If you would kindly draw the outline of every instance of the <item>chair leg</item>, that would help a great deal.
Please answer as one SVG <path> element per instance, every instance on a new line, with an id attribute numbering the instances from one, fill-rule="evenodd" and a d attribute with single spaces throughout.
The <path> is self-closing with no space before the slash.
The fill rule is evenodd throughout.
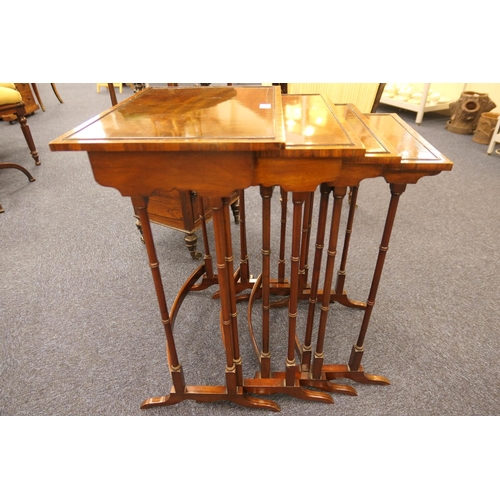
<path id="1" fill-rule="evenodd" d="M 23 112 L 17 111 L 17 118 L 24 136 L 36 165 L 40 165 L 41 164 L 38 153 L 36 149 L 26 117 Z"/>
<path id="2" fill-rule="evenodd" d="M 36 83 L 31 83 L 31 86 L 39 103 L 41 108 L 43 112 L 45 112 L 45 108 L 41 98 L 39 94 L 38 89 Z"/>
<path id="3" fill-rule="evenodd" d="M 29 180 L 30 182 L 34 182 L 36 180 L 27 169 L 17 164 L 2 162 L 4 163 L 0 163 L 0 169 L 13 168 L 18 170 L 24 173 Z"/>
<path id="4" fill-rule="evenodd" d="M 26 175 L 30 182 L 34 182 L 36 180 L 35 179 L 28 170 L 21 166 L 16 164 L 10 163 L 0 163 L 0 169 L 13 168 L 18 170 L 22 172 Z M 5 210 L 3 208 L 1 204 L 0 205 L 0 213 L 4 213 Z"/>
<path id="5" fill-rule="evenodd" d="M 60 103 L 63 103 L 63 101 L 60 96 L 58 92 L 55 84 L 53 83 L 51 83 L 51 86 L 56 96 Z"/>

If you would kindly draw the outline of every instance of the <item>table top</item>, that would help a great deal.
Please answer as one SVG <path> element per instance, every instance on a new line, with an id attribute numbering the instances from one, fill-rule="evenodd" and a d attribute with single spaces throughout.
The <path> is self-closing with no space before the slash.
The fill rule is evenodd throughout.
<path id="1" fill-rule="evenodd" d="M 147 197 L 156 189 L 191 189 L 215 196 L 229 189 L 242 189 L 251 185 L 287 185 L 290 190 L 313 189 L 321 182 L 334 182 L 355 185 L 366 178 L 383 176 L 390 183 L 415 183 L 422 177 L 452 169 L 452 163 L 395 114 L 362 114 L 353 104 L 334 104 L 324 95 L 281 95 L 281 87 L 247 86 L 223 87 L 177 87 L 147 88 L 54 140 L 49 144 L 52 151 L 88 151 L 96 181 L 103 185 L 115 187 L 128 196 L 138 192 Z"/>
<path id="2" fill-rule="evenodd" d="M 379 163 L 383 160 L 395 164 L 394 168 L 407 169 L 411 168 L 425 170 L 446 171 L 452 169 L 453 162 L 441 153 L 396 114 L 390 113 L 369 113 L 361 114 L 352 104 L 337 104 L 334 111 L 341 114 L 366 146 L 366 161 Z M 394 163 L 394 153 L 399 157 L 399 161 Z"/>
<path id="3" fill-rule="evenodd" d="M 269 151 L 299 149 L 303 152 L 309 149 L 309 156 L 363 156 L 366 150 L 365 146 L 340 113 L 335 113 L 335 105 L 322 95 L 281 95 L 280 87 L 247 86 L 231 87 L 176 87 L 148 88 L 86 122 L 51 142 L 50 147 L 54 151 Z"/>
<path id="4" fill-rule="evenodd" d="M 51 142 L 50 146 L 53 151 L 249 151 L 280 149 L 284 146 L 285 138 L 282 114 L 281 91 L 279 87 L 248 86 L 244 87 L 179 87 L 147 88 L 88 121 Z"/>
<path id="5" fill-rule="evenodd" d="M 325 96 L 317 94 L 300 95 L 288 94 L 282 96 L 284 121 L 286 140 L 284 156 L 290 157 L 299 156 L 319 156 L 323 157 L 356 156 L 364 156 L 366 152 L 366 146 L 359 135 L 353 130 L 343 114 L 338 112 L 335 105 Z"/>

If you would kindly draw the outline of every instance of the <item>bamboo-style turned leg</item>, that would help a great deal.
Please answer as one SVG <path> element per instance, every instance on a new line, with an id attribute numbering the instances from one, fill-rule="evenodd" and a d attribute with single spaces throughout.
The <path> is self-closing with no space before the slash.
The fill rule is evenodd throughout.
<path id="1" fill-rule="evenodd" d="M 231 314 L 231 307 L 230 286 L 229 282 L 233 280 L 233 276 L 229 276 L 228 272 L 226 256 L 227 256 L 225 227 L 222 199 L 214 198 L 209 200 L 212 209 L 215 241 L 218 279 L 220 290 L 221 314 L 221 322 L 222 334 L 226 357 L 226 380 L 227 392 L 235 394 L 238 386 L 234 350 Z"/>
<path id="2" fill-rule="evenodd" d="M 240 263 L 240 282 L 243 284 L 248 284 L 250 280 L 249 263 L 246 234 L 246 222 L 245 201 L 245 197 L 244 190 L 239 190 L 238 194 L 239 212 L 240 238 L 240 256 L 241 254 Z"/>
<path id="3" fill-rule="evenodd" d="M 380 281 L 387 251 L 388 251 L 390 238 L 400 197 L 406 188 L 406 184 L 390 184 L 391 197 L 378 255 L 368 299 L 357 341 L 352 349 L 349 361 L 347 365 L 323 365 L 323 372 L 328 380 L 347 378 L 365 384 L 374 384 L 387 385 L 391 383 L 386 377 L 375 375 L 365 373 L 361 365 L 364 349 L 364 342 Z"/>
<path id="4" fill-rule="evenodd" d="M 204 250 L 204 263 L 202 267 L 204 272 L 201 282 L 197 284 L 193 284 L 189 286 L 189 291 L 199 291 L 204 290 L 213 285 L 218 283 L 218 277 L 214 274 L 212 257 L 210 251 L 209 241 L 207 227 L 205 212 L 205 204 L 208 202 L 204 198 L 200 198 L 200 212 L 198 216 L 201 222 Z"/>
<path id="5" fill-rule="evenodd" d="M 242 361 L 240 355 L 236 299 L 236 289 L 234 275 L 234 262 L 232 246 L 231 227 L 229 210 L 230 202 L 230 198 L 223 198 L 223 212 L 225 239 L 225 257 L 229 289 L 229 299 L 232 341 L 233 347 L 233 362 L 236 368 L 236 377 L 238 386 L 242 386 L 243 382 L 242 365 Z"/>
<path id="6" fill-rule="evenodd" d="M 312 371 L 312 378 L 317 379 L 321 378 L 323 362 L 323 350 L 327 318 L 329 309 L 335 260 L 343 198 L 347 191 L 347 187 L 335 187 L 333 192 L 334 200 L 332 219 L 330 233 L 328 252 L 325 274 L 319 326 L 316 350 L 315 349 Z"/>
<path id="7" fill-rule="evenodd" d="M 400 197 L 406 188 L 405 184 L 390 184 L 391 198 L 385 224 L 373 278 L 361 327 L 357 342 L 352 349 L 348 367 L 352 371 L 356 371 L 360 369 L 361 361 L 363 355 L 364 343 L 367 330 L 373 308 L 375 304 L 376 296 L 382 273 L 385 260 L 389 246 L 390 238 L 395 218 Z"/>
<path id="8" fill-rule="evenodd" d="M 360 301 L 356 301 L 349 298 L 344 290 L 346 275 L 346 269 L 348 253 L 353 226 L 355 212 L 356 210 L 356 205 L 359 186 L 354 186 L 350 188 L 349 195 L 349 200 L 350 204 L 348 218 L 347 222 L 342 255 L 335 288 L 336 294 L 335 300 L 341 304 L 349 307 L 362 308 L 366 308 L 366 303 Z"/>
<path id="9" fill-rule="evenodd" d="M 304 214 L 302 228 L 302 232 L 299 267 L 299 290 L 303 290 L 307 287 L 308 271 L 308 260 L 310 236 L 312 224 L 312 220 L 314 199 L 314 192 L 310 192 L 306 198 L 304 205 Z"/>
<path id="10" fill-rule="evenodd" d="M 311 193 L 293 193 L 293 218 L 291 260 L 291 272 L 290 285 L 287 289 L 289 312 L 289 324 L 287 350 L 287 357 L 284 372 L 270 372 L 270 365 L 271 358 L 269 344 L 270 328 L 269 324 L 271 284 L 270 273 L 271 199 L 273 188 L 269 187 L 261 187 L 262 207 L 262 272 L 256 281 L 250 297 L 249 304 L 248 321 L 251 340 L 260 365 L 260 370 L 253 379 L 244 379 L 244 390 L 249 393 L 262 394 L 286 394 L 293 397 L 306 400 L 313 400 L 331 404 L 333 400 L 330 394 L 316 390 L 308 390 L 304 386 L 310 386 L 330 392 L 335 391 L 350 394 L 356 394 L 352 388 L 331 383 L 324 379 L 320 381 L 311 381 L 308 373 L 301 373 L 300 366 L 295 361 L 296 324 L 299 294 L 299 273 L 302 219 L 302 207 Z M 263 332 L 262 351 L 258 346 L 253 333 L 251 318 L 251 308 L 259 290 L 261 291 L 263 314 Z"/>
<path id="11" fill-rule="evenodd" d="M 132 202 L 135 210 L 139 217 L 154 284 L 166 338 L 168 363 L 174 388 L 177 393 L 182 393 L 185 389 L 185 383 L 182 368 L 179 362 L 175 344 L 167 305 L 154 243 L 149 218 L 147 211 L 148 199 L 143 197 L 132 197 Z"/>
<path id="12" fill-rule="evenodd" d="M 205 271 L 206 277 L 210 279 L 214 277 L 212 261 L 212 256 L 211 258 L 208 236 L 206 220 L 204 204 L 203 197 L 200 200 L 201 213 L 199 214 L 201 221 L 202 232 L 204 248 L 204 255 Z"/>
<path id="13" fill-rule="evenodd" d="M 304 203 L 304 215 L 302 221 L 302 228 L 300 248 L 299 271 L 299 300 L 310 300 L 311 289 L 307 282 L 309 273 L 308 258 L 312 223 L 314 200 L 314 193 L 308 193 Z M 288 193 L 281 187 L 281 218 L 280 241 L 280 253 L 278 263 L 278 276 L 271 289 L 271 293 L 287 297 L 272 304 L 274 308 L 288 303 L 289 287 L 289 282 L 285 277 L 285 255 L 287 220 L 287 207 Z M 337 287 L 333 288 L 329 291 L 330 302 L 336 302 L 349 307 L 365 309 L 366 303 L 348 298 L 342 287 L 345 280 L 345 270 L 349 245 L 349 241 L 352 230 L 357 192 L 358 187 L 351 188 L 354 192 L 354 203 L 350 210 L 341 266 L 339 271 L 340 279 L 337 283 Z M 323 290 L 316 290 L 316 299 L 323 297 Z M 297 338 L 297 348 L 302 353 L 302 347 Z"/>
<path id="14" fill-rule="evenodd" d="M 280 246 L 278 266 L 278 283 L 285 283 L 285 247 L 286 235 L 287 213 L 288 193 L 282 188 L 280 188 L 281 196 L 281 214 L 280 237 Z"/>
<path id="15" fill-rule="evenodd" d="M 295 360 L 295 350 L 296 328 L 298 309 L 299 277 L 300 241 L 302 218 L 302 212 L 303 206 L 308 194 L 306 193 L 296 193 L 292 194 L 293 207 L 292 238 L 291 258 L 290 281 L 290 292 L 288 312 L 289 319 L 288 336 L 288 344 L 286 364 L 286 386 L 293 386 L 295 383 L 295 375 L 296 371 Z"/>
<path id="16" fill-rule="evenodd" d="M 216 283 L 217 283 L 217 278 L 213 272 L 212 259 L 210 253 L 206 223 L 204 204 L 203 198 L 200 197 L 199 204 L 194 204 L 194 206 L 198 206 L 200 211 L 196 215 L 201 221 L 204 249 L 204 263 L 197 268 L 186 281 L 181 288 L 174 301 L 171 308 L 171 322 L 173 327 L 177 313 L 188 293 L 195 290 L 203 290 Z M 200 278 L 202 278 L 201 283 L 196 284 Z"/>
<path id="17" fill-rule="evenodd" d="M 280 411 L 280 407 L 275 402 L 262 399 L 251 396 L 244 391 L 243 385 L 241 363 L 239 359 L 239 347 L 237 341 L 238 333 L 236 327 L 235 303 L 231 299 L 231 270 L 228 265 L 232 258 L 231 246 L 226 240 L 225 226 L 229 225 L 224 210 L 228 212 L 227 208 L 229 200 L 224 205 L 221 199 L 210 200 L 213 213 L 218 273 L 218 280 L 221 292 L 221 327 L 226 359 L 226 386 L 186 386 L 175 348 L 172 332 L 172 323 L 168 316 L 168 310 L 166 304 L 147 212 L 147 201 L 143 198 L 133 198 L 134 207 L 139 215 L 143 229 L 145 242 L 147 249 L 161 311 L 162 319 L 166 331 L 168 360 L 174 386 L 170 393 L 166 396 L 151 398 L 142 403 L 141 408 L 145 409 L 156 406 L 164 406 L 173 405 L 186 400 L 193 400 L 201 402 L 214 402 L 224 400 L 231 401 L 241 406 L 264 409 L 275 411 Z M 200 275 L 205 266 L 200 266 L 186 283 L 185 290 L 181 291 L 180 297 L 176 302 L 179 306 L 182 299 L 195 281 Z"/>
<path id="18" fill-rule="evenodd" d="M 293 193 L 293 215 L 289 297 L 288 304 L 288 334 L 287 355 L 285 371 L 268 373 L 268 359 L 270 364 L 270 357 L 264 356 L 268 347 L 268 319 L 270 300 L 269 294 L 270 290 L 270 222 L 270 204 L 272 188 L 261 187 L 261 192 L 263 209 L 262 236 L 262 273 L 256 283 L 258 287 L 262 282 L 263 324 L 263 353 L 258 352 L 255 341 L 254 346 L 260 359 L 261 371 L 252 379 L 244 379 L 244 391 L 256 394 L 287 394 L 293 397 L 310 401 L 318 401 L 331 404 L 333 400 L 330 394 L 315 390 L 313 391 L 305 389 L 301 385 L 309 385 L 306 380 L 302 381 L 299 367 L 295 361 L 295 348 L 299 291 L 299 270 L 301 235 L 302 219 L 302 208 L 310 193 Z M 280 252 L 284 249 L 284 238 L 282 232 L 282 244 Z M 323 381 L 326 388 L 328 381 Z M 284 192 L 282 191 L 282 202 L 284 197 Z M 250 303 L 254 302 L 250 298 Z M 284 283 L 284 274 L 282 278 Z"/>
<path id="19" fill-rule="evenodd" d="M 261 186 L 260 191 L 262 199 L 263 210 L 262 221 L 262 351 L 260 355 L 261 376 L 268 379 L 271 375 L 271 357 L 269 339 L 270 331 L 270 274 L 271 234 L 271 199 L 274 187 L 265 187 Z"/>
<path id="20" fill-rule="evenodd" d="M 330 193 L 333 188 L 326 184 L 322 184 L 320 188 L 321 196 L 320 201 L 315 249 L 311 287 L 310 289 L 308 313 L 307 317 L 306 330 L 304 341 L 302 348 L 302 358 L 301 363 L 303 372 L 308 372 L 310 369 L 312 350 L 312 333 L 319 286 L 319 281 L 323 251 L 329 198 Z"/>
<path id="21" fill-rule="evenodd" d="M 233 273 L 233 260 L 229 216 L 229 198 L 222 199 L 214 198 L 209 200 L 213 215 L 214 230 L 216 249 L 216 255 L 220 293 L 222 334 L 226 356 L 226 383 L 227 399 L 241 405 L 246 406 L 266 409 L 279 412 L 279 406 L 275 403 L 250 396 L 245 391 L 242 375 L 242 364 L 239 351 L 235 289 L 235 283 Z"/>

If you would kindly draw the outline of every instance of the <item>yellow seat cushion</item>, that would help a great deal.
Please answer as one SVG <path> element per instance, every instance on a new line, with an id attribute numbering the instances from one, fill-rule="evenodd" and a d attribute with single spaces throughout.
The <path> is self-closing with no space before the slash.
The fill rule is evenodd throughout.
<path id="1" fill-rule="evenodd" d="M 22 96 L 18 91 L 11 88 L 1 87 L 0 85 L 0 105 L 11 104 L 15 104 L 22 101 Z"/>

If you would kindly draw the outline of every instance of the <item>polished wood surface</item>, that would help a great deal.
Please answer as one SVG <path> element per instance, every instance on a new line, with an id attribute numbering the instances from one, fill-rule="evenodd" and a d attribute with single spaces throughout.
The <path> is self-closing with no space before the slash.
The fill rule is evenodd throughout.
<path id="1" fill-rule="evenodd" d="M 115 107 L 96 117 L 51 143 L 52 150 L 115 151 L 247 151 L 278 149 L 284 141 L 284 132 L 281 115 L 281 101 L 277 87 L 223 87 L 189 88 L 176 87 L 156 88 L 150 87 L 120 103 Z"/>
<path id="2" fill-rule="evenodd" d="M 364 146 L 357 136 L 353 136 L 345 126 L 342 119 L 333 113 L 334 105 L 329 104 L 322 95 L 288 95 L 283 97 L 285 126 L 286 130 L 286 146 L 288 150 L 295 147 L 305 150 L 310 149 L 318 154 L 333 153 L 341 148 L 353 148 L 355 144 L 359 146 L 359 154 L 364 153 Z M 355 149 L 352 154 L 356 154 Z"/>
<path id="3" fill-rule="evenodd" d="M 196 232 L 201 226 L 202 209 L 200 207 L 200 198 L 197 193 L 191 190 L 180 190 L 174 189 L 167 191 L 156 190 L 150 197 L 147 210 L 151 222 L 164 226 L 178 230 L 185 233 L 184 240 L 188 250 L 195 261 L 201 258 L 202 254 L 197 251 L 198 239 Z M 239 223 L 239 209 L 237 196 L 233 192 L 232 197 L 231 207 L 233 211 L 235 222 Z M 113 107 L 118 104 L 114 86 L 111 82 L 108 87 Z M 206 223 L 211 219 L 211 212 L 208 208 L 203 215 Z M 178 99 L 176 102 L 179 107 L 178 111 L 182 113 L 183 111 Z M 140 220 L 137 220 L 137 228 L 142 232 Z M 168 84 L 169 87 L 173 86 L 177 87 L 177 84 Z M 175 125 L 176 130 L 178 131 L 178 125 Z"/>
<path id="4" fill-rule="evenodd" d="M 332 403 L 331 391 L 356 396 L 355 388 L 335 382 L 341 378 L 369 384 L 389 384 L 385 376 L 366 374 L 361 363 L 370 320 L 382 274 L 399 200 L 407 185 L 415 183 L 422 177 L 451 169 L 453 164 L 395 115 L 362 114 L 351 104 L 335 105 L 321 95 L 280 95 L 280 87 L 206 87 L 186 89 L 180 88 L 146 89 L 50 143 L 53 151 L 87 151 L 97 183 L 118 189 L 125 197 L 129 195 L 145 229 L 144 236 L 167 343 L 167 359 L 173 386 L 169 395 L 145 400 L 141 407 L 175 404 L 187 399 L 202 401 L 228 400 L 244 406 L 279 411 L 278 404 L 251 395 L 286 394 L 296 398 Z M 215 265 L 204 229 L 205 260 L 185 281 L 170 310 L 167 306 L 147 210 L 149 197 L 159 190 L 194 190 L 204 200 L 202 214 L 210 210 L 214 221 Z M 187 294 L 216 285 L 220 309 L 220 326 L 225 359 L 224 386 L 187 386 L 175 342 L 176 316 Z M 354 229 L 356 199 L 361 180 L 382 176 L 388 183 L 389 206 L 367 302 L 352 300 L 343 289 L 348 277 L 348 258 L 350 235 Z M 351 355 L 346 364 L 331 364 L 325 357 L 324 346 L 326 338 L 336 333 L 327 325 L 332 301 L 360 310 L 361 324 Z M 262 202 L 262 275 L 251 278 L 246 243 L 244 189 L 259 185 Z M 254 377 L 244 378 L 236 303 L 243 300 L 248 302 L 247 326 L 260 367 Z M 288 322 L 285 335 L 286 358 L 274 360 L 270 340 L 278 331 L 271 331 L 269 319 L 274 307 L 288 307 Z M 243 215 L 240 231 L 241 264 L 234 263 L 229 211 L 230 195 L 238 191 Z M 280 253 L 277 268 L 270 255 L 271 199 L 277 186 L 281 200 Z M 338 248 L 344 202 L 349 192 L 350 202 L 343 248 Z M 320 192 L 316 237 L 311 232 L 315 194 Z M 308 301 L 304 331 L 298 326 L 299 302 Z M 262 304 L 262 325 L 252 323 L 252 308 Z M 309 248 L 314 242 L 315 250 L 312 265 L 308 262 Z M 286 222 L 289 209 L 293 220 Z"/>
<path id="5" fill-rule="evenodd" d="M 370 124 L 382 132 L 384 136 L 389 140 L 401 157 L 401 161 L 407 170 L 410 165 L 417 169 L 429 171 L 433 168 L 437 173 L 446 170 L 451 170 L 453 163 L 444 156 L 399 117 L 395 114 L 367 114 L 366 116 Z"/>

